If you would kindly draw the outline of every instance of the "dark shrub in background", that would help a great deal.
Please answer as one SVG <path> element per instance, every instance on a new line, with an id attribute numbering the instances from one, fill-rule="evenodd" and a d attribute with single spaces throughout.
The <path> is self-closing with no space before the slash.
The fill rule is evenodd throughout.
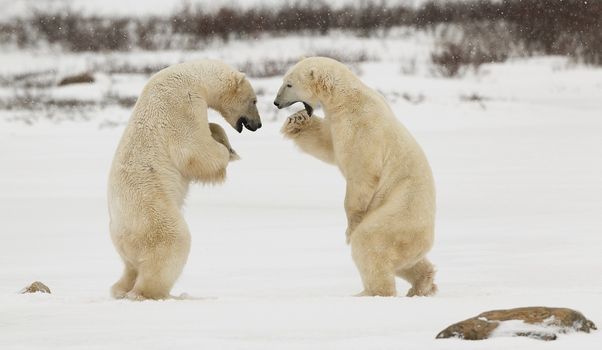
<path id="1" fill-rule="evenodd" d="M 480 0 L 472 2 L 462 2 L 428 3 L 416 11 L 415 24 L 420 27 L 427 27 L 442 23 L 451 23 L 466 27 L 475 22 L 503 22 L 507 24 L 505 30 L 513 37 L 513 41 L 524 49 L 523 55 L 567 55 L 585 63 L 598 64 L 602 61 L 602 0 L 504 0 L 497 2 Z"/>
<path id="2" fill-rule="evenodd" d="M 429 2 L 417 9 L 403 4 L 388 3 L 381 1 L 363 1 L 357 6 L 332 7 L 325 1 L 302 1 L 287 4 L 275 9 L 264 7 L 245 9 L 224 7 L 212 12 L 207 12 L 199 7 L 186 6 L 172 15 L 158 18 L 104 18 L 83 15 L 68 10 L 55 14 L 37 13 L 25 20 L 14 20 L 0 24 L 0 43 L 14 43 L 26 47 L 36 46 L 43 42 L 59 45 L 68 50 L 79 51 L 146 49 L 192 49 L 201 47 L 206 40 L 250 37 L 266 32 L 281 34 L 296 32 L 307 32 L 325 34 L 334 29 L 350 30 L 365 36 L 396 26 L 410 26 L 427 29 L 444 24 L 451 24 L 470 29 L 476 23 L 504 23 L 506 34 L 512 36 L 513 42 L 524 50 L 523 55 L 550 54 L 567 55 L 585 63 L 602 64 L 602 0 L 505 0 L 497 1 L 475 0 L 471 1 Z M 448 45 L 448 52 L 453 51 L 452 45 Z M 490 59 L 498 60 L 497 56 Z"/>

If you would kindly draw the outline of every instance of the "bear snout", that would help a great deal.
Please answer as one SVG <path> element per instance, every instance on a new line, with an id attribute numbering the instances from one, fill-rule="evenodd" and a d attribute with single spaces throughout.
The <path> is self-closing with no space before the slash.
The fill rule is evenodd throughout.
<path id="1" fill-rule="evenodd" d="M 249 120 L 247 117 L 243 116 L 238 120 L 237 125 L 237 131 L 242 132 L 242 126 L 251 131 L 255 131 L 260 128 L 262 127 L 262 125 L 261 121 Z"/>

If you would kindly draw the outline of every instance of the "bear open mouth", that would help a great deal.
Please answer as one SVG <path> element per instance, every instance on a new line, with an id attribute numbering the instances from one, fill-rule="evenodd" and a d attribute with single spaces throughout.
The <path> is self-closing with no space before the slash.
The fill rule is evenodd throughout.
<path id="1" fill-rule="evenodd" d="M 285 104 L 277 104 L 278 109 L 281 109 L 286 108 L 298 102 L 299 102 L 303 103 L 304 107 L 307 112 L 308 116 L 312 116 L 314 110 L 312 106 L 307 103 L 303 101 L 298 100 L 296 101 L 292 101 Z"/>
<path id="2" fill-rule="evenodd" d="M 242 123 L 246 129 L 254 132 L 255 131 L 262 126 L 260 122 L 258 126 L 256 123 L 251 123 L 245 116 Z"/>
<path id="3" fill-rule="evenodd" d="M 243 129 L 243 119 L 241 118 L 237 120 L 236 126 L 235 128 L 238 133 L 241 133 Z"/>
<path id="4" fill-rule="evenodd" d="M 253 132 L 260 128 L 261 128 L 261 122 L 258 123 L 249 121 L 250 120 L 246 117 L 240 117 L 237 122 L 235 129 L 240 133 L 241 133 L 243 129 L 243 125 L 247 130 L 253 131 Z"/>
<path id="5" fill-rule="evenodd" d="M 304 102 L 302 102 L 306 110 L 308 115 L 311 116 L 312 116 L 313 111 L 313 107 L 312 107 L 308 104 Z"/>

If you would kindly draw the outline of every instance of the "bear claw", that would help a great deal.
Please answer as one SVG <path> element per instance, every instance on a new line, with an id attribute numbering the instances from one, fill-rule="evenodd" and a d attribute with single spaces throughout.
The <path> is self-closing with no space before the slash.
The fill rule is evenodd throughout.
<path id="1" fill-rule="evenodd" d="M 311 118 L 308 114 L 306 110 L 301 110 L 288 117 L 281 131 L 286 135 L 294 135 L 298 133 L 307 126 Z"/>

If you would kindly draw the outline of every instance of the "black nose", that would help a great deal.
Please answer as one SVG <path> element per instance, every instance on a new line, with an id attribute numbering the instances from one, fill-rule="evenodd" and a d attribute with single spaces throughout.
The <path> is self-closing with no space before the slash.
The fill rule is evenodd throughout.
<path id="1" fill-rule="evenodd" d="M 274 105 L 279 108 L 280 106 L 278 102 L 274 101 Z"/>
<path id="2" fill-rule="evenodd" d="M 259 121 L 257 128 L 258 129 L 262 127 L 262 123 L 260 122 Z"/>

